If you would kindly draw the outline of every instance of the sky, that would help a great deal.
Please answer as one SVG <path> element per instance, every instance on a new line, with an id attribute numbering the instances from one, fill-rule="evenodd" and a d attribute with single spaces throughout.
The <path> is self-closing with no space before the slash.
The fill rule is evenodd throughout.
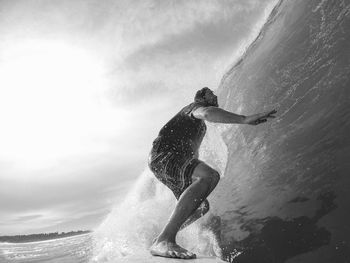
<path id="1" fill-rule="evenodd" d="M 7 235 L 91 229 L 98 226 L 116 203 L 120 202 L 146 166 L 148 154 L 153 140 L 162 126 L 185 105 L 190 104 L 196 91 L 205 86 L 216 90 L 224 73 L 230 68 L 256 36 L 276 1 L 272 0 L 206 0 L 194 1 L 146 0 L 142 1 L 118 0 L 0 0 L 0 230 L 0 235 Z"/>

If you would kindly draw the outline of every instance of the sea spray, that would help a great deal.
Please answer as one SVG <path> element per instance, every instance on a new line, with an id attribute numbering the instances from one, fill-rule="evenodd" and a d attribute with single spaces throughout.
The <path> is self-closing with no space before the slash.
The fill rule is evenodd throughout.
<path id="1" fill-rule="evenodd" d="M 112 211 L 107 218 L 95 232 L 97 243 L 96 249 L 98 262 L 109 261 L 111 258 L 127 256 L 133 254 L 137 251 L 143 251 L 149 247 L 152 240 L 160 230 L 160 227 L 165 223 L 173 208 L 175 203 L 175 199 L 167 189 L 153 178 L 151 172 L 146 168 L 133 187 L 127 195 L 122 203 L 118 204 Z"/>

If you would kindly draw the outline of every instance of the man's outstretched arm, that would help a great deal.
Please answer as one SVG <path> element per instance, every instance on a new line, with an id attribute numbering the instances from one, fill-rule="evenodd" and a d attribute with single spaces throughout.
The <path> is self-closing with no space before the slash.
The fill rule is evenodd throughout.
<path id="1" fill-rule="evenodd" d="M 221 123 L 226 123 L 247 124 L 256 125 L 267 121 L 267 118 L 276 118 L 272 115 L 278 111 L 274 110 L 267 112 L 261 113 L 248 116 L 240 115 L 224 110 L 220 108 L 211 106 L 212 107 L 201 107 L 197 109 L 192 113 L 194 117 L 205 120 L 210 122 Z"/>

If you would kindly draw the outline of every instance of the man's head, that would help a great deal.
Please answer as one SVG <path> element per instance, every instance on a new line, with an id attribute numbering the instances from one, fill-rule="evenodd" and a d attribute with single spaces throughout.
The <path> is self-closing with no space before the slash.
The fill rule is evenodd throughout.
<path id="1" fill-rule="evenodd" d="M 197 91 L 194 100 L 195 102 L 199 102 L 203 103 L 207 106 L 213 106 L 218 107 L 217 95 L 216 97 L 213 92 L 213 91 L 208 88 L 209 87 L 205 87 L 200 90 Z"/>

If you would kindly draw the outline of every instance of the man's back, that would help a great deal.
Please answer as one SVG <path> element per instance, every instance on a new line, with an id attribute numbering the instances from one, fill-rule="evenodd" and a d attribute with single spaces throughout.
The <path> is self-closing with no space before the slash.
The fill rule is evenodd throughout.
<path id="1" fill-rule="evenodd" d="M 192 114 L 193 110 L 204 106 L 202 103 L 195 102 L 188 105 L 183 108 L 170 120 L 166 123 L 160 131 L 157 139 L 169 146 L 175 150 L 187 151 L 190 150 L 197 152 L 200 145 L 202 141 L 206 131 L 206 126 L 204 121 L 200 119 L 195 118 Z"/>

